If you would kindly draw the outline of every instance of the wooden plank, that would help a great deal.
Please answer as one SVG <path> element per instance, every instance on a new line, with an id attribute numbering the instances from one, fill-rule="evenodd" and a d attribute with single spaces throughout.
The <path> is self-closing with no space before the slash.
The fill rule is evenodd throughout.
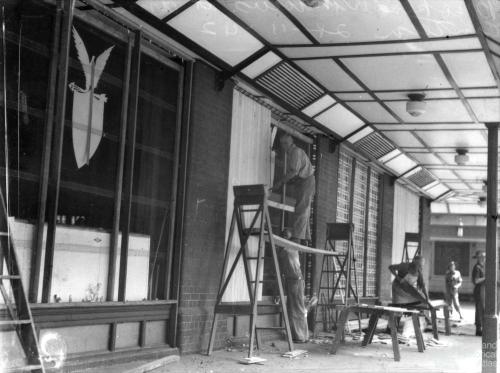
<path id="1" fill-rule="evenodd" d="M 273 234 L 273 239 L 276 245 L 276 246 L 285 248 L 291 250 L 313 254 L 320 255 L 333 255 L 332 251 L 308 247 L 283 238 L 277 235 Z M 266 235 L 266 241 L 269 241 L 269 237 L 270 236 Z"/>
<path id="2" fill-rule="evenodd" d="M 290 212 L 294 212 L 295 210 L 294 206 L 292 206 L 282 203 L 276 202 L 272 200 L 268 199 L 267 203 L 269 207 L 285 211 Z"/>

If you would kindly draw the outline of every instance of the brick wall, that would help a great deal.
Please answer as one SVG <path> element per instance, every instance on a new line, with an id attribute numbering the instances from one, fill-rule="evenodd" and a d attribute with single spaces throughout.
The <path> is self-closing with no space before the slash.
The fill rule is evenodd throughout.
<path id="1" fill-rule="evenodd" d="M 318 248 L 323 248 L 325 243 L 326 233 L 326 224 L 336 221 L 337 190 L 338 178 L 339 146 L 332 152 L 330 148 L 330 142 L 327 138 L 319 137 L 318 142 L 319 157 L 318 158 L 319 167 L 316 171 L 317 188 L 316 203 L 316 222 L 315 233 L 316 241 L 313 245 Z M 313 291 L 318 294 L 318 290 L 322 261 L 322 256 L 315 255 L 313 265 Z"/>
<path id="2" fill-rule="evenodd" d="M 431 231 L 431 221 L 430 200 L 424 197 L 420 197 L 420 224 L 421 246 L 421 254 L 426 258 L 426 264 L 424 267 L 424 278 L 427 284 L 429 284 L 430 278 L 430 257 L 432 252 Z"/>
<path id="3" fill-rule="evenodd" d="M 190 143 L 187 177 L 185 222 L 183 236 L 183 240 L 179 318 L 179 347 L 183 353 L 203 351 L 207 348 L 215 301 L 222 265 L 224 248 L 228 177 L 232 104 L 232 82 L 226 82 L 224 89 L 219 92 L 215 90 L 215 70 L 198 61 L 194 66 L 191 114 Z M 227 331 L 227 323 L 225 317 L 220 317 L 216 347 L 221 345 L 225 339 Z"/>

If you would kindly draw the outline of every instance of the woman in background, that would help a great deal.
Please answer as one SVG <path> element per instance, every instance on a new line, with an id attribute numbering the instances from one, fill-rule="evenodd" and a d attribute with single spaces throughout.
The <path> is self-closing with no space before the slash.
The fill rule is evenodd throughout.
<path id="1" fill-rule="evenodd" d="M 459 301 L 459 293 L 458 289 L 462 286 L 462 280 L 461 273 L 456 269 L 456 265 L 454 261 L 451 261 L 448 265 L 445 277 L 445 298 L 447 303 L 449 307 L 450 313 L 453 313 L 453 308 L 455 308 L 459 315 L 461 321 L 463 318 Z"/>

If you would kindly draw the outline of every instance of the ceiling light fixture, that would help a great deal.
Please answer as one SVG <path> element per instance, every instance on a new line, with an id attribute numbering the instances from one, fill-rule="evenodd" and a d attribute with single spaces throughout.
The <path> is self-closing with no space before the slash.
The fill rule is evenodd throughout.
<path id="1" fill-rule="evenodd" d="M 467 155 L 468 151 L 467 149 L 459 148 L 460 149 L 456 149 L 457 154 L 455 156 L 455 160 L 456 164 L 461 166 L 466 165 L 466 164 L 469 160 L 469 156 Z"/>
<path id="2" fill-rule="evenodd" d="M 324 2 L 324 0 L 302 0 L 303 3 L 307 6 L 312 8 L 317 7 L 323 4 Z"/>
<path id="3" fill-rule="evenodd" d="M 406 104 L 406 110 L 410 115 L 415 117 L 424 114 L 426 111 L 426 102 L 424 101 L 425 97 L 425 94 L 419 93 L 412 93 L 408 95 L 409 100 Z"/>
<path id="4" fill-rule="evenodd" d="M 482 196 L 480 196 L 477 202 L 480 207 L 484 207 L 486 204 L 486 197 Z"/>

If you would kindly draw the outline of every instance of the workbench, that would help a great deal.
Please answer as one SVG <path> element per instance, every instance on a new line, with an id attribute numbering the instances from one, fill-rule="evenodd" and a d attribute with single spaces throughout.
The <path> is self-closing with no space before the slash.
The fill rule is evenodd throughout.
<path id="1" fill-rule="evenodd" d="M 335 307 L 341 311 L 337 324 L 337 330 L 335 339 L 330 352 L 335 355 L 341 343 L 345 340 L 344 335 L 344 331 L 348 316 L 352 312 L 364 313 L 370 315 L 368 330 L 362 342 L 362 346 L 366 346 L 371 343 L 377 326 L 378 321 L 381 316 L 386 316 L 388 319 L 388 323 L 391 333 L 392 346 L 395 362 L 401 359 L 397 334 L 396 318 L 405 314 L 411 315 L 417 343 L 418 352 L 424 352 L 425 346 L 420 326 L 419 316 L 420 310 L 410 310 L 405 308 L 360 304 L 353 304 L 351 305 L 342 305 Z"/>

